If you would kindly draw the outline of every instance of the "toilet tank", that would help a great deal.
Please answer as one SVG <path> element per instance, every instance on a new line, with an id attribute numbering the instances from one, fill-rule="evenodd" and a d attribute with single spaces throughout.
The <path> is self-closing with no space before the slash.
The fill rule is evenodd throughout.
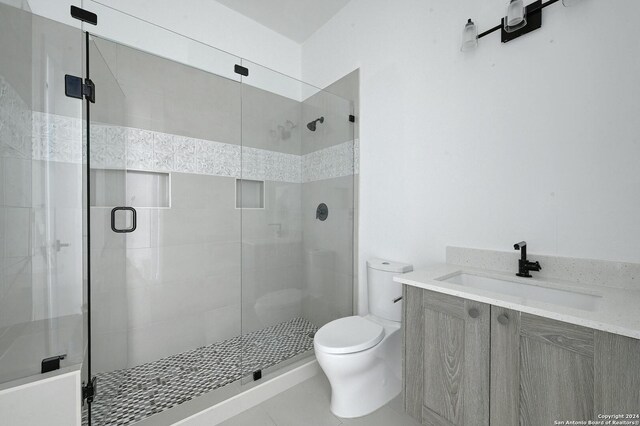
<path id="1" fill-rule="evenodd" d="M 402 302 L 393 303 L 393 300 L 402 295 L 402 284 L 394 282 L 392 277 L 413 271 L 413 265 L 381 259 L 369 259 L 367 263 L 368 304 L 370 314 L 374 315 L 381 318 L 393 321 L 401 321 L 401 316 Z"/>

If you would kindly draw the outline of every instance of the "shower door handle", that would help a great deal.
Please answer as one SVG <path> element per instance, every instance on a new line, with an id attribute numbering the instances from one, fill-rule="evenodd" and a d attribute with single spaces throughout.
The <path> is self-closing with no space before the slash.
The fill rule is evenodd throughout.
<path id="1" fill-rule="evenodd" d="M 137 224 L 137 214 L 136 210 L 132 207 L 126 207 L 122 206 L 120 207 L 116 207 L 111 210 L 111 228 L 113 232 L 118 233 L 130 233 L 136 230 Z M 132 225 L 130 228 L 126 228 L 120 229 L 116 227 L 116 211 L 130 211 L 132 214 Z"/>

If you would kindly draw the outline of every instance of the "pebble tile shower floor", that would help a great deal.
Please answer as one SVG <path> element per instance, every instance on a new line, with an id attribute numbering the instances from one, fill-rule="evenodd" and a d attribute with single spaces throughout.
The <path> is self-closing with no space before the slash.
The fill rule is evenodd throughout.
<path id="1" fill-rule="evenodd" d="M 92 405 L 92 426 L 118 426 L 129 425 L 174 406 L 236 381 L 258 370 L 265 369 L 309 350 L 313 349 L 313 335 L 318 328 L 304 318 L 296 318 L 289 321 L 251 333 L 127 369 L 97 374 L 97 396 Z M 87 425 L 86 404 L 83 410 L 83 425 Z"/>

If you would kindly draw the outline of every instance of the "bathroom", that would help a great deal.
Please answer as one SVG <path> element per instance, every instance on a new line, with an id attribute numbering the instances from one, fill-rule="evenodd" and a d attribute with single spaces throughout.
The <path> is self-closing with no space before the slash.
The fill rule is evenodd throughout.
<path id="1" fill-rule="evenodd" d="M 327 424 L 544 425 L 570 421 L 607 420 L 614 414 L 627 415 L 628 424 L 640 424 L 640 245 L 639 100 L 640 48 L 633 35 L 640 4 L 632 0 L 460 1 L 455 2 L 358 0 L 304 1 L 161 0 L 0 0 L 0 420 L 3 425 Z M 505 29 L 501 18 L 523 18 Z"/>

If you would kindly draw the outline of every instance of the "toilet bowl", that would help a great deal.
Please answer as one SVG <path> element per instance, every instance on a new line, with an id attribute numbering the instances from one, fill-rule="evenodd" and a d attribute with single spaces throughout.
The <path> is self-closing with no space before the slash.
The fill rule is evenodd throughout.
<path id="1" fill-rule="evenodd" d="M 331 385 L 331 410 L 335 415 L 345 418 L 358 417 L 371 413 L 398 395 L 402 387 L 401 366 L 401 341 L 400 324 L 370 316 L 364 317 L 355 316 L 338 319 L 326 325 L 317 332 L 314 341 L 315 354 L 319 364 L 325 373 Z M 344 337 L 337 339 L 327 334 L 334 333 Z M 335 341 L 341 341 L 338 346 Z"/>
<path id="2" fill-rule="evenodd" d="M 393 276 L 413 270 L 410 265 L 376 259 L 367 262 L 367 275 L 370 316 L 353 316 L 337 319 L 320 328 L 314 338 L 314 348 L 317 360 L 331 384 L 331 411 L 339 417 L 348 418 L 364 416 L 374 411 L 390 401 L 400 393 L 402 386 L 401 363 L 401 302 L 397 300 L 401 293 L 401 285 L 393 282 Z"/>

